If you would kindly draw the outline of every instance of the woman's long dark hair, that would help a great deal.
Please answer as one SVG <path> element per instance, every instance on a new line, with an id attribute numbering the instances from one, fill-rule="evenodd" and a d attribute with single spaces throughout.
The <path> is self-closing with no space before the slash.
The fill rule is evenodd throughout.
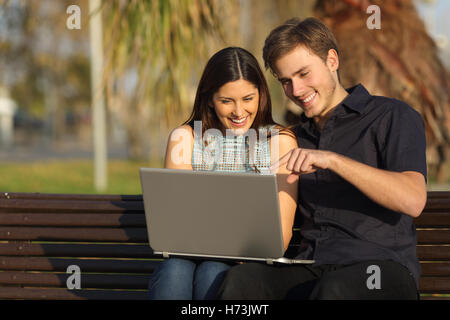
<path id="1" fill-rule="evenodd" d="M 204 70 L 199 83 L 196 94 L 193 110 L 189 118 L 184 124 L 187 124 L 194 128 L 194 121 L 202 121 L 202 134 L 207 130 L 211 128 L 216 128 L 225 133 L 225 129 L 216 114 L 214 109 L 208 106 L 212 104 L 213 94 L 218 91 L 220 87 L 229 82 L 236 81 L 241 79 L 246 80 L 255 85 L 259 92 L 259 101 L 257 113 L 251 127 L 258 132 L 259 128 L 269 125 L 276 125 L 272 117 L 272 110 L 270 94 L 267 83 L 257 60 L 251 53 L 244 49 L 239 47 L 228 47 L 219 51 L 212 56 L 208 62 Z"/>

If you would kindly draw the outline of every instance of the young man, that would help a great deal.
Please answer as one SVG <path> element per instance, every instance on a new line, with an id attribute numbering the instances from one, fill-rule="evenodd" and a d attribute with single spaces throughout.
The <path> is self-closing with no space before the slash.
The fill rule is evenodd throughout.
<path id="1" fill-rule="evenodd" d="M 405 103 L 394 99 L 370 95 L 362 85 L 345 90 L 340 83 L 338 74 L 339 58 L 336 41 L 330 30 L 317 19 L 309 18 L 303 21 L 292 19 L 274 29 L 266 39 L 263 54 L 266 64 L 282 84 L 285 94 L 303 110 L 301 121 L 295 130 L 300 148 L 288 152 L 273 168 L 284 165 L 290 172 L 288 183 L 299 179 L 297 219 L 303 220 L 300 227 L 302 238 L 297 259 L 315 259 L 314 265 L 272 266 L 247 262 L 231 268 L 219 292 L 219 298 L 226 299 L 417 299 L 420 268 L 416 253 L 416 235 L 413 218 L 419 216 L 426 204 L 426 170 L 424 125 L 421 116 Z"/>

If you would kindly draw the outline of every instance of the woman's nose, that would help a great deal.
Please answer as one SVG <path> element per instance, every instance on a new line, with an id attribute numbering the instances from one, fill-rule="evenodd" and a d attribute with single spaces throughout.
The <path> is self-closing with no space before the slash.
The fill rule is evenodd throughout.
<path id="1" fill-rule="evenodd" d="M 235 107 L 232 113 L 233 113 L 234 116 L 239 118 L 241 116 L 244 114 L 244 109 L 241 102 L 240 103 L 239 101 L 235 103 Z"/>

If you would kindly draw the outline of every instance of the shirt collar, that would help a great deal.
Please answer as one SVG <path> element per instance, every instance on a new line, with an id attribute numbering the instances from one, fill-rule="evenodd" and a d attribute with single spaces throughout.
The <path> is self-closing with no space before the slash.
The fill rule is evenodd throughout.
<path id="1" fill-rule="evenodd" d="M 358 114 L 362 114 L 368 102 L 371 98 L 370 94 L 362 84 L 358 84 L 358 85 L 351 87 L 345 90 L 350 94 L 335 108 L 338 109 L 342 105 L 347 107 L 351 110 L 357 112 Z M 307 118 L 303 112 L 301 115 L 301 122 L 303 123 L 308 122 L 313 119 Z"/>
<path id="2" fill-rule="evenodd" d="M 351 87 L 345 90 L 350 94 L 335 108 L 338 109 L 342 105 L 346 106 L 351 110 L 357 112 L 358 114 L 362 114 L 368 103 L 371 98 L 370 94 L 362 84 L 358 84 L 358 85 Z M 300 122 L 303 123 L 312 121 L 313 120 L 307 117 L 302 112 Z"/>
<path id="3" fill-rule="evenodd" d="M 369 93 L 362 84 L 359 84 L 346 90 L 349 94 L 340 104 L 344 105 L 352 110 L 357 112 L 360 114 L 362 114 L 370 99 L 371 99 L 371 95 Z"/>

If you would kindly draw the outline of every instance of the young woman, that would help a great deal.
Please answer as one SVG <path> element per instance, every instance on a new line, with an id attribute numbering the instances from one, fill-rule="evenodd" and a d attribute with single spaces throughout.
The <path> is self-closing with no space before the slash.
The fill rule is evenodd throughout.
<path id="1" fill-rule="evenodd" d="M 257 61 L 253 55 L 244 49 L 236 47 L 229 47 L 221 50 L 211 57 L 205 68 L 197 90 L 193 111 L 189 119 L 181 126 L 171 132 L 166 152 L 165 168 L 192 170 L 211 170 L 237 172 L 260 172 L 269 169 L 270 165 L 293 148 L 297 148 L 296 138 L 290 131 L 276 124 L 271 116 L 271 99 L 266 81 Z M 160 264 L 152 276 L 149 288 L 151 299 L 213 299 L 230 265 L 226 263 L 214 261 L 194 261 L 176 258 L 169 258 Z M 284 167 L 277 170 L 282 230 L 285 250 L 291 238 L 297 197 L 297 183 L 289 184 L 285 181 L 288 172 Z"/>

